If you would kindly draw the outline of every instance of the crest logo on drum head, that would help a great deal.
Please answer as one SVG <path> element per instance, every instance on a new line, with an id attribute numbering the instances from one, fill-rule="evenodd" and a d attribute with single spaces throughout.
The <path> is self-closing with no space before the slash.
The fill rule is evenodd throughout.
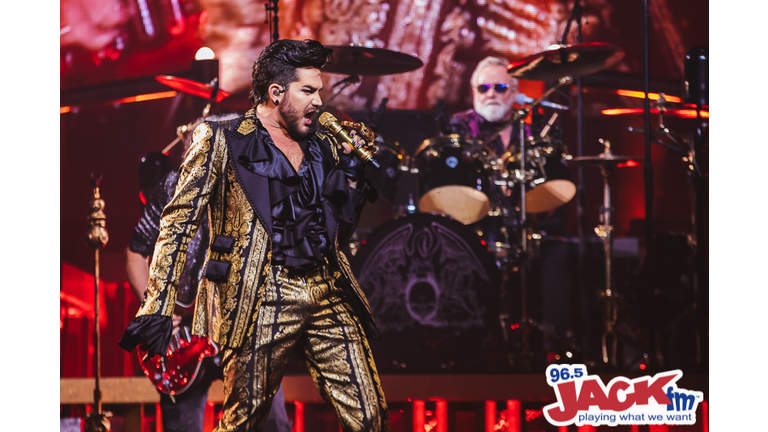
<path id="1" fill-rule="evenodd" d="M 398 225 L 365 251 L 365 260 L 358 273 L 358 279 L 369 301 L 379 328 L 382 333 L 402 331 L 422 327 L 466 330 L 484 327 L 488 308 L 489 283 L 492 279 L 493 263 L 489 263 L 486 255 L 480 255 L 474 242 L 480 242 L 466 228 L 449 219 L 431 215 L 420 215 L 395 221 Z"/>

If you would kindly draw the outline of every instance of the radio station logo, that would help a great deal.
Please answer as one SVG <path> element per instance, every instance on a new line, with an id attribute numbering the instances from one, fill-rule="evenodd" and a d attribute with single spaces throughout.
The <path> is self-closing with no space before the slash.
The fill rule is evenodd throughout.
<path id="1" fill-rule="evenodd" d="M 666 424 L 670 425 L 691 425 L 696 423 L 696 410 L 703 397 L 703 392 L 678 388 L 676 383 L 683 375 L 682 370 L 674 370 L 637 378 L 616 377 L 606 385 L 598 375 L 587 375 L 586 365 L 576 364 L 574 365 L 550 365 L 546 370 L 548 384 L 555 390 L 557 402 L 544 407 L 543 412 L 548 422 L 556 426 L 581 425 L 601 426 Z"/>

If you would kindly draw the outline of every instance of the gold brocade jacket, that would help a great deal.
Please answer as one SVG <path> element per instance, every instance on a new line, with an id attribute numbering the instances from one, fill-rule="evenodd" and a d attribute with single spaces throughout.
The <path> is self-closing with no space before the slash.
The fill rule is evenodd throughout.
<path id="1" fill-rule="evenodd" d="M 271 231 L 272 227 L 268 180 L 250 171 L 237 161 L 249 146 L 259 145 L 255 110 L 250 109 L 231 130 L 212 122 L 204 122 L 194 130 L 192 142 L 181 167 L 175 195 L 163 211 L 158 239 L 154 249 L 147 292 L 136 316 L 149 315 L 171 316 L 174 310 L 180 273 L 184 267 L 187 247 L 207 211 L 210 230 L 209 247 L 206 258 L 206 277 L 202 278 L 197 293 L 192 329 L 194 334 L 209 337 L 218 344 L 234 348 L 242 344 L 262 297 L 265 279 L 271 269 Z M 352 306 L 364 325 L 370 338 L 378 338 L 378 332 L 367 301 L 339 244 L 339 221 L 326 217 L 326 231 L 334 243 L 327 261 L 339 272 Z M 315 138 L 321 141 L 324 156 L 334 164 L 338 163 L 338 144 L 332 136 L 316 132 Z"/>

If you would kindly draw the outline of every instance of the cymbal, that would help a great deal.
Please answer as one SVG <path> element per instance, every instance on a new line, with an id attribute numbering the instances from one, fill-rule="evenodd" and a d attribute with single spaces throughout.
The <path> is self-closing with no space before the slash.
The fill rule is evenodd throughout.
<path id="1" fill-rule="evenodd" d="M 414 56 L 381 48 L 370 48 L 348 45 L 350 46 L 326 46 L 333 49 L 333 61 L 322 68 L 325 72 L 349 75 L 378 76 L 396 74 L 412 71 L 423 66 L 423 62 Z"/>
<path id="2" fill-rule="evenodd" d="M 698 118 L 696 108 L 678 108 L 676 109 L 666 109 L 663 111 L 663 115 L 672 117 L 692 119 Z M 611 116 L 644 114 L 644 109 L 640 108 L 617 108 L 615 109 L 605 109 L 601 110 L 602 114 Z M 709 113 L 708 108 L 700 111 L 702 118 L 709 118 Z M 649 110 L 651 114 L 659 114 L 660 110 L 657 107 Z"/>
<path id="3" fill-rule="evenodd" d="M 643 161 L 643 159 L 626 156 L 602 153 L 596 156 L 584 156 L 572 158 L 568 163 L 577 165 L 598 166 L 604 168 L 618 168 L 639 166 Z"/>
<path id="4" fill-rule="evenodd" d="M 214 85 L 210 83 L 208 84 L 201 83 L 188 79 L 167 75 L 159 75 L 155 77 L 157 81 L 181 92 L 210 100 Z M 225 98 L 231 94 L 223 90 L 219 89 L 215 96 L 215 102 L 220 102 Z"/>
<path id="5" fill-rule="evenodd" d="M 622 59 L 625 54 L 622 49 L 612 44 L 593 42 L 567 46 L 563 46 L 526 57 L 521 60 L 510 63 L 507 67 L 509 75 L 518 79 L 547 81 L 555 80 L 568 76 L 573 77 L 587 75 L 608 68 Z"/>

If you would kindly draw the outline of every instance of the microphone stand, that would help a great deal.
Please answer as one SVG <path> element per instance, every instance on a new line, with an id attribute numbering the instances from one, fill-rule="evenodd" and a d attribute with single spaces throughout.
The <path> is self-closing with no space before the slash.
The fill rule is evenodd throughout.
<path id="1" fill-rule="evenodd" d="M 577 235 L 578 239 L 578 254 L 577 265 L 579 269 L 577 283 L 581 301 L 581 307 L 584 326 L 582 330 L 582 352 L 588 352 L 591 345 L 590 317 L 589 304 L 587 300 L 589 297 L 586 292 L 585 276 L 586 250 L 586 236 L 584 228 L 584 205 L 585 195 L 583 166 L 579 165 L 577 169 L 576 182 L 577 187 L 576 202 Z M 582 79 L 578 76 L 575 80 L 577 88 L 577 111 L 576 156 L 583 156 L 584 128 L 584 115 Z M 576 40 L 579 44 L 583 42 L 582 23 L 583 9 L 581 5 L 581 0 L 575 0 L 571 14 L 565 28 L 560 44 L 565 46 L 572 22 L 576 22 L 577 29 Z"/>
<path id="2" fill-rule="evenodd" d="M 708 91 L 709 57 L 708 48 L 696 47 L 686 54 L 685 63 L 686 99 L 695 101 L 697 115 L 696 126 L 689 150 L 689 172 L 692 189 L 692 234 L 689 241 L 692 254 L 691 261 L 691 280 L 695 321 L 695 333 L 696 343 L 695 362 L 698 367 L 706 363 L 704 357 L 709 350 L 708 339 L 701 336 L 708 328 L 707 315 L 709 311 L 709 281 L 708 277 L 709 225 L 708 217 L 709 199 L 708 178 L 709 174 L 708 159 L 708 122 L 703 121 L 702 112 L 704 105 L 709 105 Z"/>
<path id="3" fill-rule="evenodd" d="M 274 42 L 279 40 L 279 32 L 278 25 L 279 21 L 278 12 L 278 0 L 269 0 L 265 5 L 266 16 L 264 24 L 268 25 L 270 29 L 270 42 Z"/>
<path id="4" fill-rule="evenodd" d="M 100 304 L 99 285 L 100 273 L 99 250 L 108 243 L 108 235 L 105 225 L 106 217 L 103 210 L 105 205 L 104 201 L 100 196 L 99 186 L 101 181 L 101 175 L 96 176 L 93 172 L 91 176 L 93 191 L 93 198 L 90 202 L 89 229 L 87 235 L 88 244 L 95 249 L 94 296 L 94 329 L 94 375 L 95 379 L 94 400 L 94 412 L 88 414 L 85 427 L 85 432 L 109 432 L 111 428 L 109 418 L 113 416 L 111 412 L 102 412 L 102 405 L 100 385 L 100 331 L 99 314 Z"/>
<path id="5" fill-rule="evenodd" d="M 706 337 L 701 336 L 707 330 L 706 315 L 709 311 L 708 296 L 709 283 L 708 276 L 708 253 L 709 247 L 707 210 L 709 206 L 708 193 L 708 167 L 703 160 L 706 154 L 706 131 L 704 122 L 701 116 L 702 105 L 697 101 L 697 126 L 692 141 L 689 156 L 689 171 L 692 187 L 692 233 L 689 243 L 692 252 L 691 267 L 691 277 L 693 292 L 693 307 L 696 311 L 695 328 L 695 365 L 700 366 L 709 348 Z"/>

